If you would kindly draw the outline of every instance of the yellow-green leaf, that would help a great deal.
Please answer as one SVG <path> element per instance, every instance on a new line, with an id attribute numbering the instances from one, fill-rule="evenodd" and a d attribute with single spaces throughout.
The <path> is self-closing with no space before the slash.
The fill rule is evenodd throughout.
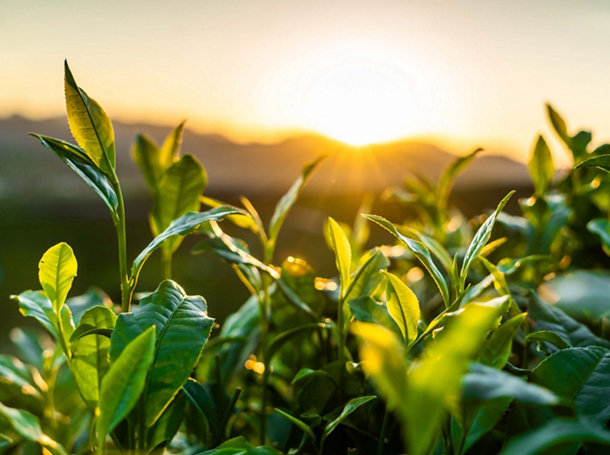
<path id="1" fill-rule="evenodd" d="M 342 298 L 346 293 L 350 283 L 351 261 L 351 249 L 349 241 L 345 233 L 333 218 L 329 217 L 329 221 L 328 225 L 332 248 L 335 254 L 336 266 L 340 276 L 341 292 Z"/>
<path id="2" fill-rule="evenodd" d="M 107 175 L 112 175 L 115 167 L 115 150 L 114 131 L 110 119 L 99 104 L 91 98 L 77 85 L 66 61 L 65 66 L 65 97 L 68 120 L 71 132 L 77 142 L 85 151 L 94 163 Z"/>
<path id="3" fill-rule="evenodd" d="M 417 337 L 417 324 L 420 318 L 420 311 L 419 302 L 416 296 L 410 288 L 399 278 L 391 273 L 387 272 L 388 283 L 387 306 L 389 314 L 401 330 L 402 335 L 405 340 L 412 341 Z"/>
<path id="4" fill-rule="evenodd" d="M 554 168 L 552 156 L 549 148 L 546 142 L 542 136 L 539 136 L 529 161 L 528 166 L 529 172 L 536 191 L 536 195 L 543 196 L 547 191 L 550 185 L 554 172 Z"/>
<path id="5" fill-rule="evenodd" d="M 69 291 L 72 285 L 73 280 L 77 273 L 77 261 L 70 246 L 66 243 L 62 242 L 52 247 L 45 252 L 39 263 L 39 280 L 48 298 L 52 303 L 54 311 L 58 314 L 62 307 Z"/>

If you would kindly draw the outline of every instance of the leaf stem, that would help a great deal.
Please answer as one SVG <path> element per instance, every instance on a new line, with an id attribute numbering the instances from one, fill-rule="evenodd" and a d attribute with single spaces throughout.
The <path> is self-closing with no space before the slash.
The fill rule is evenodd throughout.
<path id="1" fill-rule="evenodd" d="M 345 348 L 344 317 L 343 310 L 344 302 L 344 298 L 340 297 L 338 300 L 337 321 L 338 331 L 338 351 L 339 373 L 339 392 L 342 400 L 343 398 L 345 377 L 344 373 L 345 365 Z"/>
<path id="2" fill-rule="evenodd" d="M 162 259 L 163 279 L 172 279 L 172 252 L 166 248 L 162 248 Z"/>
<path id="3" fill-rule="evenodd" d="M 117 194 L 118 208 L 117 218 L 115 221 L 115 226 L 117 235 L 121 290 L 121 304 L 122 312 L 129 312 L 130 308 L 132 291 L 128 274 L 127 263 L 126 229 L 125 210 L 124 201 L 119 181 L 117 175 L 113 172 L 111 180 Z"/>
<path id="4" fill-rule="evenodd" d="M 383 455 L 385 447 L 385 441 L 389 420 L 390 414 L 389 410 L 386 406 L 379 437 L 377 449 L 377 455 Z"/>

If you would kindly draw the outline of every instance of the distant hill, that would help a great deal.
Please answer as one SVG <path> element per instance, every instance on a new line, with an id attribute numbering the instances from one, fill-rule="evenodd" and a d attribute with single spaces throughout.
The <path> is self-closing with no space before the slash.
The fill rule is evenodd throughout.
<path id="1" fill-rule="evenodd" d="M 299 173 L 302 166 L 322 154 L 328 156 L 313 177 L 307 189 L 309 194 L 340 196 L 368 191 L 379 192 L 390 186 L 400 184 L 413 170 L 435 180 L 454 156 L 433 145 L 406 140 L 357 148 L 317 135 L 294 137 L 275 144 L 237 144 L 219 135 L 197 134 L 187 129 L 184 134 L 183 153 L 194 154 L 205 167 L 209 176 L 209 186 L 205 193 L 217 197 L 242 194 L 252 197 L 280 194 L 287 189 Z M 65 118 L 34 121 L 18 116 L 0 119 L 0 198 L 34 198 L 43 197 L 49 200 L 86 200 L 95 197 L 63 163 L 26 133 L 31 131 L 68 140 L 71 136 Z M 508 158 L 483 153 L 458 180 L 457 188 L 468 189 L 475 187 L 521 187 L 527 185 L 529 180 L 524 165 Z M 131 145 L 137 132 L 144 132 L 160 142 L 171 129 L 152 125 L 114 122 L 116 140 L 118 173 L 127 198 L 139 198 L 146 193 L 144 182 L 130 156 Z"/>

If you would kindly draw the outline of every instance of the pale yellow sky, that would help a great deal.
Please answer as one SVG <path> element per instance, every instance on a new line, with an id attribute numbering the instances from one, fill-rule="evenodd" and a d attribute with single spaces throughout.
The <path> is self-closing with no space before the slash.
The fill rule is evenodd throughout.
<path id="1" fill-rule="evenodd" d="M 284 0 L 152 1 L 0 0 L 0 116 L 18 113 L 38 118 L 63 114 L 63 58 L 67 58 L 79 84 L 104 107 L 112 118 L 173 124 L 187 117 L 191 128 L 204 132 L 220 132 L 240 141 L 272 140 L 295 131 L 312 130 L 353 142 L 377 141 L 409 136 L 432 137 L 458 153 L 479 145 L 523 159 L 528 153 L 535 134 L 547 127 L 542 103 L 551 101 L 573 127 L 591 127 L 597 141 L 610 139 L 610 2 L 602 1 L 426 1 L 300 1 Z"/>

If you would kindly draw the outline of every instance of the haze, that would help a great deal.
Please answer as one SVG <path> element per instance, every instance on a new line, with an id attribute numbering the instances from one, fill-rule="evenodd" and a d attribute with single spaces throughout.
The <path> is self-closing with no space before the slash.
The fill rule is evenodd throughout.
<path id="1" fill-rule="evenodd" d="M 102 2 L 1 0 L 0 7 L 0 85 L 0 117 L 17 113 L 36 118 L 63 115 L 63 59 L 67 58 L 80 85 L 103 106 L 112 118 L 172 125 L 187 117 L 190 127 L 201 132 L 218 132 L 238 141 L 273 141 L 309 130 L 355 144 L 393 140 L 404 137 L 425 138 L 458 153 L 479 146 L 525 160 L 537 132 L 547 127 L 542 103 L 549 100 L 566 118 L 571 130 L 584 126 L 593 130 L 595 144 L 610 138 L 610 27 L 610 3 L 602 1 L 523 1 L 501 2 L 477 1 L 274 1 L 106 1 Z"/>

